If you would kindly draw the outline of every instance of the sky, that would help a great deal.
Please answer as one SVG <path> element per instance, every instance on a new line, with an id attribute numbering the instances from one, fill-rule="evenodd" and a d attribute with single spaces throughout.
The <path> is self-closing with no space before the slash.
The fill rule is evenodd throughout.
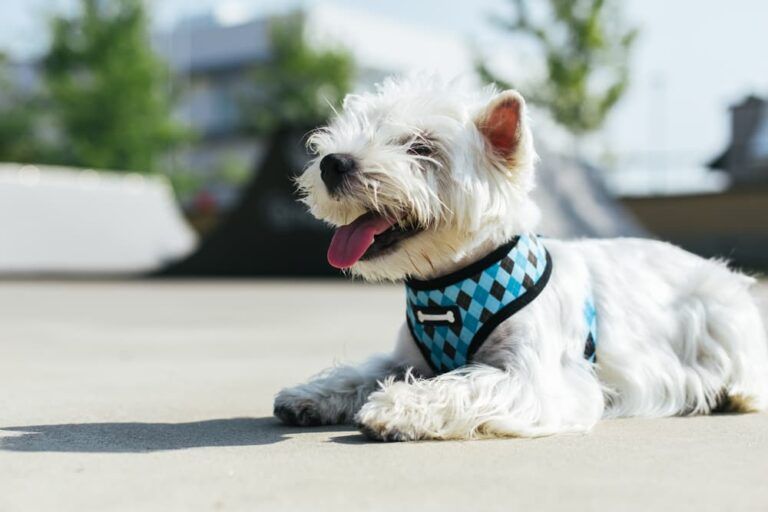
<path id="1" fill-rule="evenodd" d="M 641 33 L 632 62 L 632 82 L 628 92 L 597 138 L 618 157 L 659 168 L 697 166 L 724 149 L 729 137 L 728 107 L 748 94 L 768 95 L 768 3 L 764 0 L 625 0 L 626 19 L 640 28 Z M 331 3 L 372 13 L 411 24 L 427 26 L 456 34 L 468 41 L 486 41 L 489 28 L 488 18 L 505 11 L 506 0 L 380 0 L 374 1 L 326 0 Z M 34 53 L 44 45 L 45 18 L 52 13 L 70 9 L 75 0 L 2 0 L 0 7 L 0 47 L 19 55 Z M 148 0 L 153 10 L 155 24 L 160 28 L 171 26 L 177 20 L 223 6 L 234 14 L 274 12 L 312 1 L 288 0 Z"/>

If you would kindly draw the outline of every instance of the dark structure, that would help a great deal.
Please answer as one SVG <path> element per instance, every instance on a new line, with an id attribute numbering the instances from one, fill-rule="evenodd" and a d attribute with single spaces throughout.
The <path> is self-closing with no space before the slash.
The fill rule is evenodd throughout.
<path id="1" fill-rule="evenodd" d="M 763 272 L 768 271 L 768 228 L 765 221 L 768 217 L 768 187 L 737 187 L 721 193 L 678 196 L 657 196 L 624 198 L 624 205 L 656 236 L 700 255 L 727 259 L 736 267 Z"/>
<path id="2" fill-rule="evenodd" d="M 731 177 L 733 187 L 749 186 L 758 184 L 768 186 L 768 101 L 754 96 L 749 96 L 742 102 L 731 107 L 731 141 L 728 147 L 709 164 L 710 168 L 727 171 Z"/>
<path id="3" fill-rule="evenodd" d="M 265 157 L 251 182 L 242 193 L 240 201 L 202 242 L 198 250 L 187 258 L 172 265 L 160 272 L 159 276 L 205 276 L 234 277 L 257 276 L 325 276 L 340 275 L 339 271 L 327 264 L 325 255 L 331 236 L 330 229 L 307 213 L 305 206 L 297 201 L 292 178 L 308 162 L 303 142 L 303 131 L 285 130 L 274 135 L 268 144 Z"/>

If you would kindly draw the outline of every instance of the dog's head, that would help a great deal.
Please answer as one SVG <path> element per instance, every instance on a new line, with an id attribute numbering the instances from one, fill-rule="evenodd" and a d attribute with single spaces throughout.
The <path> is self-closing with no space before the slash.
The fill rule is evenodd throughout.
<path id="1" fill-rule="evenodd" d="M 304 200 L 313 215 L 337 227 L 327 254 L 330 264 L 372 280 L 396 280 L 409 276 L 425 278 L 445 272 L 478 250 L 505 242 L 517 233 L 533 229 L 539 214 L 528 195 L 533 186 L 533 165 L 536 157 L 527 123 L 524 99 L 516 91 L 476 90 L 456 82 L 447 82 L 432 78 L 420 77 L 385 81 L 373 93 L 347 96 L 341 112 L 325 127 L 311 135 L 308 146 L 315 157 L 297 181 Z"/>

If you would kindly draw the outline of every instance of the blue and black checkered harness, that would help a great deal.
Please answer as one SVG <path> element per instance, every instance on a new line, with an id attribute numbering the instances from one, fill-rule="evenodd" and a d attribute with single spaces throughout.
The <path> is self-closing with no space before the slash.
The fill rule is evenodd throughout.
<path id="1" fill-rule="evenodd" d="M 529 234 L 516 237 L 481 260 L 449 275 L 426 281 L 410 279 L 406 282 L 407 302 L 406 314 L 408 327 L 419 349 L 436 374 L 447 372 L 468 364 L 494 328 L 533 301 L 546 286 L 552 271 L 552 260 L 548 252 L 536 235 Z M 597 339 L 596 326 L 596 311 L 590 295 L 585 302 L 584 311 L 587 328 L 584 357 L 594 363 Z"/>

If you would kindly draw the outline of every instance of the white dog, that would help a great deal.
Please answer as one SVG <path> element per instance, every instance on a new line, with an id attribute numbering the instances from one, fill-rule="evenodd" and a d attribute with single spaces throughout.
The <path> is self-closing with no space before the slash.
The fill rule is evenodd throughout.
<path id="1" fill-rule="evenodd" d="M 458 439 L 497 436 L 534 436 L 587 431 L 602 417 L 700 414 L 724 410 L 747 412 L 768 407 L 768 357 L 764 327 L 749 288 L 754 281 L 716 261 L 705 260 L 666 243 L 633 239 L 562 241 L 535 237 L 539 211 L 528 195 L 534 184 L 535 153 L 522 97 L 515 91 L 475 90 L 453 83 L 423 77 L 385 81 L 374 93 L 347 96 L 341 113 L 309 139 L 315 157 L 298 181 L 312 214 L 338 227 L 328 252 L 329 263 L 368 280 L 406 280 L 408 311 L 393 352 L 357 366 L 334 367 L 298 386 L 282 390 L 275 399 L 275 415 L 288 424 L 309 425 L 355 422 L 368 437 L 385 440 Z"/>

